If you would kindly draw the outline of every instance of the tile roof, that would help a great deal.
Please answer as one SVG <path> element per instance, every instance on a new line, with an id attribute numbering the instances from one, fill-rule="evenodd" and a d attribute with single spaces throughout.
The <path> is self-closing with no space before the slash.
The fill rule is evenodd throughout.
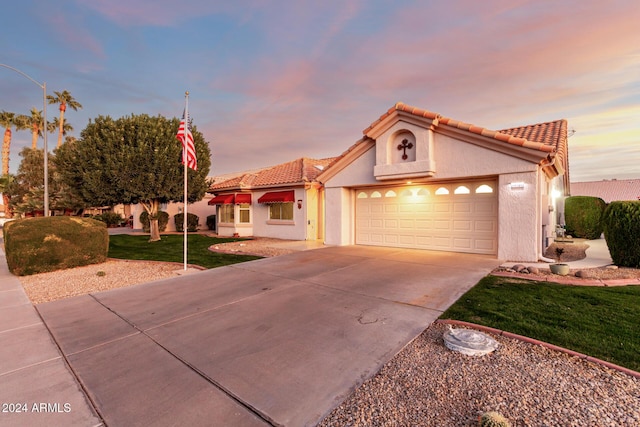
<path id="1" fill-rule="evenodd" d="M 559 142 L 562 138 L 561 132 L 564 130 L 566 136 L 566 120 L 559 120 L 555 122 L 551 122 L 497 131 L 492 130 L 446 117 L 440 114 L 398 102 L 378 119 L 362 132 L 365 135 L 390 115 L 397 111 L 403 112 L 437 121 L 438 125 L 445 125 L 467 131 L 510 144 L 524 147 L 550 153 L 554 152 L 558 149 Z"/>
<path id="2" fill-rule="evenodd" d="M 208 190 L 212 192 L 217 192 L 234 189 L 245 189 L 261 187 L 279 186 L 289 184 L 301 184 L 315 181 L 316 178 L 335 158 L 318 159 L 314 159 L 303 157 L 289 162 L 270 167 L 243 173 L 229 179 L 217 181 Z"/>
<path id="3" fill-rule="evenodd" d="M 583 182 L 571 182 L 571 196 L 587 196 L 598 197 L 602 199 L 607 203 L 614 201 L 625 201 L 640 200 L 640 179 L 628 179 L 620 180 L 615 179 L 610 180 Z"/>
<path id="4" fill-rule="evenodd" d="M 397 112 L 407 113 L 419 117 L 430 119 L 438 126 L 443 125 L 463 130 L 496 140 L 500 143 L 504 143 L 538 151 L 547 154 L 548 159 L 546 167 L 555 167 L 557 174 L 564 174 L 565 185 L 569 184 L 567 136 L 567 121 L 563 119 L 555 121 L 519 127 L 497 131 L 455 120 L 434 112 L 405 104 L 398 102 L 363 131 L 364 137 L 350 147 L 332 162 L 336 163 L 362 144 L 371 139 L 369 134 L 373 129 L 390 116 Z"/>

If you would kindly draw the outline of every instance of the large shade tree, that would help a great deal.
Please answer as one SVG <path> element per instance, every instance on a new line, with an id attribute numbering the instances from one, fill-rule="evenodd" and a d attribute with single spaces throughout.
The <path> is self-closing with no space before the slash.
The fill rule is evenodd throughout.
<path id="1" fill-rule="evenodd" d="M 18 172 L 8 185 L 8 192 L 11 196 L 11 206 L 15 213 L 25 215 L 33 212 L 44 211 L 44 150 L 24 147 L 20 154 L 22 160 L 18 168 Z M 54 163 L 55 155 L 48 154 L 48 163 L 49 203 L 51 209 L 58 210 L 77 210 L 85 207 L 84 202 L 77 197 L 75 192 L 61 182 Z"/>
<path id="2" fill-rule="evenodd" d="M 151 232 L 150 241 L 160 240 L 158 225 L 159 204 L 171 202 L 182 202 L 184 193 L 184 183 L 183 166 L 180 161 L 182 147 L 176 136 L 179 125 L 179 118 L 170 119 L 160 116 L 150 116 L 142 114 L 123 117 L 115 120 L 108 116 L 100 116 L 89 123 L 76 141 L 62 145 L 56 152 L 55 162 L 62 181 L 77 192 L 79 196 L 87 205 L 98 206 L 140 203 L 149 215 Z M 207 189 L 206 178 L 210 168 L 210 150 L 202 134 L 193 126 L 192 131 L 198 162 L 198 170 L 188 169 L 188 203 L 202 200 Z"/>

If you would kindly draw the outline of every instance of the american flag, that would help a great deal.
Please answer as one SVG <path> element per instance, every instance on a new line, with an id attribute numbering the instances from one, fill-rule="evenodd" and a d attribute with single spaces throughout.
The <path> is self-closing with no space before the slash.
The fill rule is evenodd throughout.
<path id="1" fill-rule="evenodd" d="M 197 161 L 194 142 L 193 136 L 191 132 L 188 114 L 187 118 L 183 112 L 183 115 L 176 138 L 182 142 L 182 163 L 186 163 L 188 167 L 194 170 L 197 170 Z"/>

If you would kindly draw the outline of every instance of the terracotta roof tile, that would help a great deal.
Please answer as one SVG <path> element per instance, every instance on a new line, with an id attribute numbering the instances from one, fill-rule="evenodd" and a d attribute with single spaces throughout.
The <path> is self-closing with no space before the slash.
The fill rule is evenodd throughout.
<path id="1" fill-rule="evenodd" d="M 589 196 L 602 198 L 607 203 L 614 201 L 627 201 L 640 200 L 640 179 L 630 179 L 618 180 L 615 179 L 611 180 L 584 182 L 571 182 L 571 196 Z"/>
<path id="2" fill-rule="evenodd" d="M 437 119 L 439 124 L 456 128 L 511 144 L 545 152 L 551 153 L 556 151 L 560 143 L 562 127 L 562 123 L 564 123 L 564 130 L 566 134 L 566 121 L 562 120 L 534 125 L 521 127 L 499 131 L 493 131 L 485 128 L 446 117 L 434 112 L 407 105 L 401 102 L 398 102 L 377 120 L 363 131 L 365 135 L 374 128 L 381 122 L 396 111 L 404 112 L 433 120 Z"/>
<path id="3" fill-rule="evenodd" d="M 317 159 L 313 159 L 304 157 L 289 162 L 247 173 L 238 176 L 230 179 L 214 183 L 208 190 L 212 192 L 241 188 L 245 189 L 250 188 L 276 186 L 288 184 L 302 184 L 308 182 L 313 182 L 316 178 L 335 158 Z"/>

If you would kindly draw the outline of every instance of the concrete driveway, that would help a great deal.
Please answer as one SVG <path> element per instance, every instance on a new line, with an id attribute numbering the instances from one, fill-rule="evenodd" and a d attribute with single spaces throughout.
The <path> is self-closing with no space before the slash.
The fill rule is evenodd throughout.
<path id="1" fill-rule="evenodd" d="M 102 419 L 110 426 L 217 425 L 257 426 L 272 425 L 300 426 L 315 425 L 359 385 L 375 373 L 459 297 L 500 262 L 494 257 L 375 247 L 351 246 L 324 248 L 243 263 L 161 281 L 38 305 L 37 308 Z"/>

